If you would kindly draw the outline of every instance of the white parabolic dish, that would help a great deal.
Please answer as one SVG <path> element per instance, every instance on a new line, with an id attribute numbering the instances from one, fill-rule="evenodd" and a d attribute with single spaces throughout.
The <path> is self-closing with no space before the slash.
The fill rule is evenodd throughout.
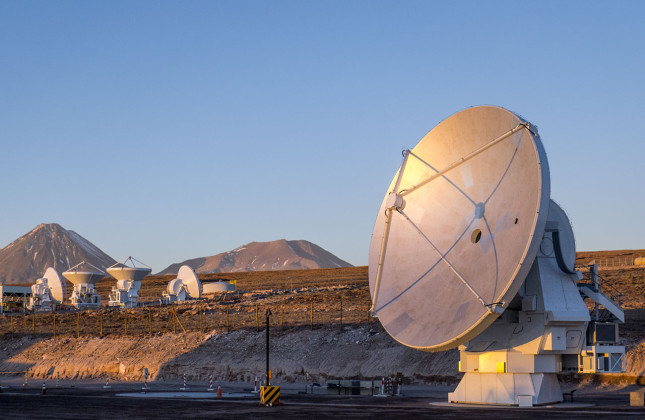
<path id="1" fill-rule="evenodd" d="M 369 280 L 374 312 L 391 336 L 404 345 L 426 351 L 439 351 L 455 347 L 475 337 L 494 321 L 517 293 L 535 259 L 544 230 L 550 197 L 550 184 L 547 158 L 536 129 L 516 114 L 499 107 L 480 106 L 464 110 L 444 120 L 425 136 L 405 157 L 401 168 L 394 178 L 379 211 L 372 237 L 369 260 Z"/>
<path id="2" fill-rule="evenodd" d="M 64 277 L 72 283 L 76 285 L 87 284 L 94 284 L 100 280 L 106 275 L 102 272 L 75 271 L 67 271 L 62 273 Z"/>
<path id="3" fill-rule="evenodd" d="M 189 296 L 194 299 L 196 298 L 200 298 L 201 294 L 201 283 L 196 273 L 190 266 L 186 265 L 182 265 L 178 272 L 177 278 L 186 286 Z"/>
<path id="4" fill-rule="evenodd" d="M 109 274 L 117 280 L 132 281 L 134 282 L 139 281 L 151 272 L 151 269 L 146 267 L 129 267 L 122 264 L 115 264 L 107 269 L 108 274 Z"/>
<path id="5" fill-rule="evenodd" d="M 48 267 L 45 272 L 43 277 L 47 279 L 47 284 L 51 292 L 51 295 L 54 300 L 58 302 L 63 302 L 66 288 L 65 280 L 61 278 L 58 272 L 52 267 Z"/>

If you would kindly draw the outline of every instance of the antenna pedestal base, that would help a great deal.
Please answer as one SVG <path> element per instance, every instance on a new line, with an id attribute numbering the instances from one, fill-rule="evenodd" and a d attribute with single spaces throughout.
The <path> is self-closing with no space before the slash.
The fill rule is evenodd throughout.
<path id="1" fill-rule="evenodd" d="M 454 403 L 491 404 L 529 406 L 563 402 L 563 397 L 556 373 L 481 373 L 467 372 L 462 379 L 454 392 L 448 394 L 448 401 Z"/>

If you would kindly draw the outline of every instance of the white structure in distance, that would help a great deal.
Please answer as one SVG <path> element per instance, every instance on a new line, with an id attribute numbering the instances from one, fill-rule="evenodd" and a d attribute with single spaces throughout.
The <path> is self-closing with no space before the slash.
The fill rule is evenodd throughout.
<path id="1" fill-rule="evenodd" d="M 201 295 L 202 284 L 193 268 L 187 265 L 182 265 L 178 271 L 177 277 L 168 283 L 166 292 L 163 293 L 161 300 L 162 305 L 176 302 L 182 302 L 189 299 L 199 299 Z"/>
<path id="2" fill-rule="evenodd" d="M 62 273 L 65 278 L 74 284 L 74 288 L 72 294 L 69 299 L 72 306 L 78 309 L 95 308 L 99 307 L 101 303 L 101 296 L 97 293 L 94 284 L 106 276 L 104 272 L 88 262 L 84 261 Z"/>
<path id="3" fill-rule="evenodd" d="M 214 282 L 203 283 L 202 288 L 202 292 L 204 295 L 209 294 L 216 294 L 223 293 L 232 292 L 236 291 L 236 282 L 234 281 L 229 282 L 225 281 L 218 281 Z"/>
<path id="4" fill-rule="evenodd" d="M 464 110 L 442 121 L 411 150 L 405 150 L 402 165 L 392 181 L 378 213 L 370 245 L 369 279 L 372 302 L 371 310 L 391 336 L 404 345 L 424 351 L 440 351 L 458 347 L 460 351 L 460 371 L 465 373 L 456 390 L 448 395 L 451 402 L 517 405 L 524 406 L 561 402 L 563 398 L 556 374 L 560 372 L 620 372 L 625 370 L 625 348 L 618 345 L 617 324 L 624 321 L 623 309 L 600 290 L 596 267 L 590 267 L 590 282 L 583 282 L 582 272 L 574 270 L 575 242 L 572 228 L 566 214 L 550 197 L 550 179 L 547 158 L 536 127 L 510 111 L 495 106 L 480 106 Z M 596 301 L 593 320 L 581 294 Z M 599 303 L 605 308 L 601 317 Z"/>
<path id="5" fill-rule="evenodd" d="M 42 278 L 37 279 L 35 284 L 31 286 L 31 294 L 28 305 L 28 309 L 32 311 L 51 311 L 55 309 L 55 305 L 62 304 L 66 293 L 66 281 L 52 266 L 46 269 Z"/>
<path id="6" fill-rule="evenodd" d="M 107 268 L 107 272 L 117 280 L 117 284 L 110 293 L 110 297 L 109 306 L 115 306 L 127 308 L 132 308 L 137 306 L 138 292 L 141 287 L 141 280 L 151 272 L 151 268 L 143 263 L 130 256 L 123 261 L 115 264 Z M 146 267 L 137 267 L 136 262 Z"/>

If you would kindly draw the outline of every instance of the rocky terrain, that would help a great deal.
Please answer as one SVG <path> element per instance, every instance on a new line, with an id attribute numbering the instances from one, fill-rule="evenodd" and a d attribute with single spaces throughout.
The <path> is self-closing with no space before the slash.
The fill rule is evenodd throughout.
<path id="1" fill-rule="evenodd" d="M 71 337 L 40 340 L 25 336 L 3 344 L 4 359 L 0 364 L 0 369 L 5 372 L 29 371 L 29 377 L 54 378 L 103 379 L 107 372 L 115 380 L 140 381 L 146 367 L 154 380 L 177 379 L 186 374 L 188 379 L 205 381 L 212 375 L 219 380 L 237 380 L 251 382 L 255 376 L 261 376 L 265 370 L 265 331 L 242 329 L 227 333 L 221 330 L 213 330 L 204 335 L 199 333 L 155 335 L 151 337 L 111 338 L 85 337 L 77 338 Z M 271 342 L 271 368 L 279 381 L 323 381 L 328 378 L 379 378 L 401 372 L 412 381 L 439 380 L 453 380 L 457 372 L 458 352 L 422 353 L 400 345 L 392 340 L 377 324 L 348 326 L 344 331 L 328 326 L 311 330 L 305 327 L 283 330 L 275 328 Z"/>

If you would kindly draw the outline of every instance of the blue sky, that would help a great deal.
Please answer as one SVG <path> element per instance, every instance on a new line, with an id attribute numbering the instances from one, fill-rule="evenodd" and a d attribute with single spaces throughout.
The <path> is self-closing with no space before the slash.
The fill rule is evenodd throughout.
<path id="1" fill-rule="evenodd" d="M 476 1 L 176 1 L 4 1 L 0 3 L 0 198 L 0 246 L 6 245 L 41 222 L 56 222 L 81 234 L 119 261 L 130 254 L 158 271 L 177 261 L 226 251 L 251 241 L 306 238 L 355 265 L 367 264 L 369 241 L 378 208 L 405 148 L 410 148 L 441 120 L 470 105 L 495 104 L 517 112 L 539 127 L 551 167 L 552 197 L 565 208 L 573 222 L 579 250 L 645 248 L 643 217 L 645 75 L 645 2 Z"/>

